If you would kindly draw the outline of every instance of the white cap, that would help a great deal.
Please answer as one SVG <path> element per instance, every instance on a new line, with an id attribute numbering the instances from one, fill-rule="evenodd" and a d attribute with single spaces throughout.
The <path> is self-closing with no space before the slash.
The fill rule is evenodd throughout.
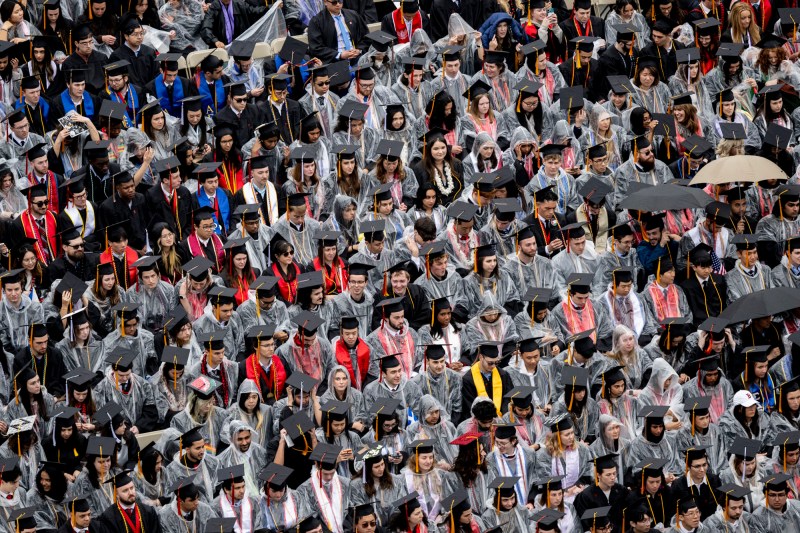
<path id="1" fill-rule="evenodd" d="M 741 390 L 736 392 L 733 398 L 733 406 L 741 405 L 739 406 L 750 407 L 759 404 L 753 396 L 752 393 L 746 390 Z"/>

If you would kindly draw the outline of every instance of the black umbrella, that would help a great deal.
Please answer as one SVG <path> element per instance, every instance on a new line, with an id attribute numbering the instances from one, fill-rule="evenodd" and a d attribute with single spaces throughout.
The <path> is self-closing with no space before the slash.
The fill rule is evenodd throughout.
<path id="1" fill-rule="evenodd" d="M 743 296 L 731 304 L 720 314 L 720 318 L 726 319 L 733 323 L 747 322 L 747 320 L 775 315 L 800 307 L 800 289 L 783 287 L 763 290 Z"/>
<path id="2" fill-rule="evenodd" d="M 682 209 L 703 208 L 714 199 L 700 189 L 672 184 L 664 184 L 653 187 L 646 187 L 630 194 L 620 203 L 620 207 L 633 210 L 651 212 Z"/>

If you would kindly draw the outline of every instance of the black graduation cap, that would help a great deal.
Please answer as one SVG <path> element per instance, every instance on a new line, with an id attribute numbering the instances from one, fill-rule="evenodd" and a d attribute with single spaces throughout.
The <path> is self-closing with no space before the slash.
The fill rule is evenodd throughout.
<path id="1" fill-rule="evenodd" d="M 682 146 L 684 154 L 693 159 L 701 159 L 713 149 L 712 145 L 704 138 L 696 135 L 692 135 L 683 140 Z"/>
<path id="2" fill-rule="evenodd" d="M 633 94 L 634 92 L 630 79 L 626 76 L 608 76 L 607 79 L 611 87 L 612 92 L 619 95 L 624 94 Z M 676 52 L 677 55 L 677 49 Z"/>
<path id="3" fill-rule="evenodd" d="M 338 112 L 340 116 L 353 120 L 364 120 L 364 117 L 368 109 L 367 105 L 352 101 L 353 100 L 349 100 L 343 103 Z"/>
<path id="4" fill-rule="evenodd" d="M 449 206 L 446 213 L 450 217 L 462 222 L 467 222 L 473 219 L 477 213 L 478 207 L 477 205 L 461 201 L 456 201 Z"/>
<path id="5" fill-rule="evenodd" d="M 244 481 L 245 473 L 245 469 L 243 464 L 237 464 L 221 468 L 216 471 L 216 477 L 218 485 L 230 480 L 234 482 L 239 482 Z"/>
<path id="6" fill-rule="evenodd" d="M 86 449 L 86 455 L 97 457 L 110 457 L 115 454 L 116 442 L 112 437 L 100 437 L 92 435 L 89 438 Z"/>
<path id="7" fill-rule="evenodd" d="M 80 392 L 87 391 L 92 382 L 96 378 L 97 374 L 81 367 L 77 367 L 77 368 L 65 374 L 64 378 L 68 385 L 73 390 Z"/>
<path id="8" fill-rule="evenodd" d="M 514 406 L 523 409 L 531 406 L 532 396 L 535 391 L 535 387 L 525 386 L 517 386 L 504 395 L 504 397 L 512 401 Z"/>
<path id="9" fill-rule="evenodd" d="M 247 89 L 244 81 L 239 81 L 226 84 L 222 87 L 228 89 L 230 97 L 239 97 L 247 95 Z M 217 124 L 217 129 L 223 125 L 221 124 Z M 222 137 L 222 134 L 218 133 L 218 136 Z"/>
<path id="10" fill-rule="evenodd" d="M 188 363 L 190 352 L 190 350 L 186 348 L 182 348 L 175 346 L 165 346 L 162 353 L 161 362 L 167 365 L 171 365 L 172 368 L 183 367 Z"/>
<path id="11" fill-rule="evenodd" d="M 312 313 L 309 311 L 304 311 L 299 314 L 291 318 L 292 322 L 298 326 L 298 330 L 303 335 L 308 336 L 312 336 L 316 334 L 318 328 L 322 325 L 324 321 L 318 314 Z"/>
<path id="12" fill-rule="evenodd" d="M 37 528 L 35 516 L 37 509 L 36 507 L 26 507 L 24 508 L 17 508 L 10 510 L 7 521 L 16 525 L 10 529 L 18 532 L 24 530 Z"/>
<path id="13" fill-rule="evenodd" d="M 215 518 L 209 518 L 206 523 L 204 529 L 204 533 L 232 533 L 237 522 L 236 518 Z"/>
<path id="14" fill-rule="evenodd" d="M 776 147 L 782 149 L 786 149 L 789 145 L 792 135 L 792 130 L 779 125 L 771 121 L 764 136 L 764 144 Z"/>
<path id="15" fill-rule="evenodd" d="M 486 50 L 484 57 L 484 63 L 487 63 L 499 65 L 505 63 L 507 59 L 508 54 L 501 50 Z"/>
<path id="16" fill-rule="evenodd" d="M 763 442 L 759 440 L 745 438 L 740 436 L 735 438 L 728 451 L 729 454 L 734 455 L 739 459 L 748 460 L 753 460 L 763 447 Z"/>
<path id="17" fill-rule="evenodd" d="M 229 55 L 234 57 L 235 60 L 249 60 L 252 56 L 257 41 L 241 40 L 236 39 L 230 45 L 228 52 Z"/>
<path id="18" fill-rule="evenodd" d="M 594 48 L 594 44 L 597 39 L 592 36 L 580 36 L 572 38 L 569 42 L 571 50 L 578 50 L 582 52 L 592 52 Z"/>
<path id="19" fill-rule="evenodd" d="M 478 79 L 472 83 L 472 85 L 462 94 L 469 102 L 476 98 L 482 95 L 489 93 L 492 89 L 492 87 L 481 79 Z"/>
<path id="20" fill-rule="evenodd" d="M 393 398 L 382 397 L 380 398 L 376 398 L 369 408 L 368 413 L 376 416 L 393 417 L 395 413 L 401 404 L 400 400 Z"/>
<path id="21" fill-rule="evenodd" d="M 576 111 L 584 107 L 584 90 L 583 86 L 576 86 L 572 87 L 565 87 L 560 90 L 559 96 L 560 108 L 564 111 Z"/>
<path id="22" fill-rule="evenodd" d="M 535 522 L 539 531 L 548 532 L 558 527 L 558 521 L 565 516 L 565 514 L 555 509 L 546 508 L 542 508 L 531 516 L 531 520 Z"/>
<path id="23" fill-rule="evenodd" d="M 746 139 L 746 132 L 743 124 L 735 122 L 721 122 L 719 125 L 723 139 L 732 140 L 742 140 Z"/>
<path id="24" fill-rule="evenodd" d="M 595 531 L 599 527 L 604 527 L 610 523 L 609 514 L 611 510 L 610 506 L 588 509 L 581 515 L 580 519 L 583 523 L 586 530 Z"/>
<path id="25" fill-rule="evenodd" d="M 159 62 L 162 69 L 168 72 L 176 71 L 179 69 L 178 60 L 180 59 L 181 55 L 177 53 L 166 53 L 164 54 L 159 54 L 157 57 L 157 61 Z"/>
<path id="26" fill-rule="evenodd" d="M 711 401 L 711 396 L 699 396 L 697 397 L 685 398 L 684 404 L 685 410 L 691 412 L 695 416 L 704 416 L 708 414 Z"/>
<path id="27" fill-rule="evenodd" d="M 679 64 L 690 64 L 694 63 L 699 62 L 700 58 L 700 52 L 698 48 L 687 48 L 683 49 L 676 49 L 676 59 Z"/>
<path id="28" fill-rule="evenodd" d="M 301 393 L 310 393 L 312 389 L 320 383 L 320 380 L 307 375 L 299 371 L 295 371 L 286 379 L 286 384 L 297 391 L 301 391 Z"/>
<path id="29" fill-rule="evenodd" d="M 107 364 L 111 366 L 114 370 L 124 372 L 132 370 L 134 360 L 136 359 L 137 355 L 134 351 L 128 349 L 123 346 L 119 346 L 115 348 L 107 355 L 105 360 Z"/>
<path id="30" fill-rule="evenodd" d="M 194 485 L 194 481 L 196 476 L 193 474 L 186 477 L 181 477 L 175 480 L 171 483 L 167 489 L 168 492 L 173 493 L 177 493 L 178 497 L 182 497 L 180 496 L 179 491 L 186 489 Z"/>
<path id="31" fill-rule="evenodd" d="M 359 228 L 360 232 L 364 235 L 364 239 L 369 242 L 376 241 L 382 241 L 385 237 L 385 220 L 381 219 L 376 220 L 368 220 L 361 222 Z"/>
<path id="32" fill-rule="evenodd" d="M 723 42 L 719 44 L 719 46 L 716 55 L 717 57 L 721 57 L 727 60 L 734 59 L 741 62 L 741 54 L 746 46 L 742 43 L 737 43 Z"/>
<path id="33" fill-rule="evenodd" d="M 301 438 L 306 433 L 314 429 L 314 424 L 305 412 L 300 411 L 282 421 L 281 422 L 281 426 L 286 429 L 291 439 L 296 441 Z"/>
<path id="34" fill-rule="evenodd" d="M 258 479 L 269 485 L 274 490 L 283 490 L 287 483 L 289 477 L 293 473 L 294 469 L 274 463 L 271 463 L 261 470 L 258 474 Z"/>
<path id="35" fill-rule="evenodd" d="M 567 278 L 566 282 L 568 289 L 571 294 L 579 293 L 580 294 L 584 294 L 591 291 L 591 286 L 594 278 L 593 274 L 579 273 L 573 273 Z"/>
<path id="36" fill-rule="evenodd" d="M 649 457 L 641 460 L 632 467 L 635 472 L 643 473 L 645 477 L 661 477 L 663 474 L 663 470 L 668 461 L 664 459 Z"/>
<path id="37" fill-rule="evenodd" d="M 226 330 L 222 329 L 218 329 L 207 332 L 201 332 L 196 335 L 199 345 L 205 350 L 219 350 L 224 349 L 224 341 Z M 221 305 L 225 305 L 224 301 L 221 301 Z"/>
<path id="38" fill-rule="evenodd" d="M 596 177 L 592 176 L 579 187 L 578 194 L 585 200 L 596 205 L 602 205 L 606 198 L 612 191 L 611 186 Z"/>
<path id="39" fill-rule="evenodd" d="M 308 50 L 308 44 L 301 41 L 291 36 L 287 36 L 278 54 L 282 60 L 292 65 L 299 65 L 303 62 Z"/>
<path id="40" fill-rule="evenodd" d="M 276 73 L 265 76 L 265 85 L 268 85 L 272 91 L 279 91 L 287 89 L 289 80 L 291 80 L 291 76 L 287 74 L 280 73 Z M 287 39 L 288 42 L 288 36 Z"/>
<path id="41" fill-rule="evenodd" d="M 393 313 L 403 311 L 404 309 L 402 304 L 404 297 L 400 296 L 402 297 L 387 298 L 381 301 L 375 305 L 376 308 L 380 308 L 383 316 L 387 316 Z"/>
<path id="42" fill-rule="evenodd" d="M 107 77 L 127 75 L 128 73 L 128 67 L 130 66 L 130 62 L 126 60 L 118 61 L 104 65 L 104 69 Z"/>
<path id="43" fill-rule="evenodd" d="M 643 406 L 638 413 L 638 417 L 643 418 L 650 419 L 654 421 L 660 420 L 663 424 L 663 419 L 666 415 L 669 410 L 669 406 L 653 405 Z"/>
<path id="44" fill-rule="evenodd" d="M 63 73 L 68 84 L 72 84 L 84 82 L 86 81 L 86 77 L 87 69 L 71 69 L 69 70 L 62 70 Z"/>
<path id="45" fill-rule="evenodd" d="M 741 347 L 741 353 L 744 357 L 746 363 L 763 363 L 768 361 L 768 353 L 770 349 L 770 345 L 762 345 L 758 346 Z"/>
<path id="46" fill-rule="evenodd" d="M 99 116 L 113 120 L 122 121 L 125 117 L 127 110 L 125 104 L 119 102 L 115 102 L 108 99 L 102 99 L 101 108 L 100 106 Z"/>
<path id="47" fill-rule="evenodd" d="M 711 17 L 699 19 L 692 22 L 696 27 L 697 34 L 701 36 L 716 36 L 719 32 L 720 22 L 717 18 Z"/>
<path id="48" fill-rule="evenodd" d="M 500 356 L 500 348 L 503 343 L 499 341 L 483 341 L 478 343 L 478 353 L 483 356 L 492 359 L 496 358 Z"/>
<path id="49" fill-rule="evenodd" d="M 204 256 L 197 256 L 182 266 L 183 270 L 189 274 L 194 281 L 201 281 L 207 278 L 209 273 L 209 270 L 214 264 Z"/>
<path id="50" fill-rule="evenodd" d="M 442 49 L 440 53 L 441 53 L 443 58 L 443 62 L 461 60 L 461 53 L 465 46 L 457 45 L 449 45 Z"/>
<path id="51" fill-rule="evenodd" d="M 538 53 L 545 49 L 547 45 L 540 39 L 526 43 L 520 50 L 524 56 L 528 56 L 534 54 L 538 55 Z"/>
<path id="52" fill-rule="evenodd" d="M 99 424 L 113 424 L 113 419 L 123 413 L 122 407 L 116 401 L 108 401 L 93 414 L 93 420 Z"/>
<path id="53" fill-rule="evenodd" d="M 395 41 L 395 37 L 383 31 L 378 30 L 369 33 L 364 36 L 372 42 L 374 49 L 380 52 L 384 52 L 388 50 L 388 46 Z"/>
<path id="54" fill-rule="evenodd" d="M 515 485 L 520 478 L 518 476 L 510 477 L 505 477 L 497 476 L 490 483 L 489 488 L 496 490 L 501 497 L 509 497 L 515 494 Z"/>

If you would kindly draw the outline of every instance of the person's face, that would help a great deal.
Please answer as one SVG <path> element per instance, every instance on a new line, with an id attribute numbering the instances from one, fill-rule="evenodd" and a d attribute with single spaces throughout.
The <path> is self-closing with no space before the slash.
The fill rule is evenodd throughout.
<path id="1" fill-rule="evenodd" d="M 18 121 L 11 126 L 12 131 L 18 138 L 23 139 L 27 139 L 30 129 L 30 124 L 27 118 L 24 117 Z"/>
<path id="2" fill-rule="evenodd" d="M 482 372 L 489 372 L 496 368 L 500 361 L 499 357 L 488 357 L 484 355 L 479 355 L 480 364 Z"/>
<path id="3" fill-rule="evenodd" d="M 425 415 L 425 420 L 427 424 L 433 425 L 438 423 L 440 419 L 441 414 L 439 409 L 434 409 L 429 411 Z"/>
<path id="4" fill-rule="evenodd" d="M 611 487 L 616 483 L 617 479 L 617 470 L 615 466 L 611 468 L 602 469 L 601 473 L 598 475 L 598 479 L 601 484 L 607 487 Z"/>
<path id="5" fill-rule="evenodd" d="M 246 107 L 247 103 L 247 95 L 238 95 L 236 96 L 231 96 L 230 98 L 231 102 L 231 106 L 235 111 L 239 112 L 243 111 Z"/>
<path id="6" fill-rule="evenodd" d="M 692 530 L 698 527 L 700 523 L 701 519 L 701 514 L 698 508 L 696 507 L 691 509 L 680 515 L 682 524 L 684 529 Z"/>
<path id="7" fill-rule="evenodd" d="M 40 480 L 42 487 L 45 492 L 49 492 L 51 490 L 52 484 L 50 476 L 46 470 L 42 470 L 40 476 Z"/>
<path id="8" fill-rule="evenodd" d="M 374 479 L 380 478 L 384 475 L 385 469 L 385 462 L 381 460 L 371 466 L 371 473 Z M 386 427 L 386 423 L 384 423 L 384 430 Z"/>
<path id="9" fill-rule="evenodd" d="M 686 114 L 684 110 L 677 108 L 673 110 L 673 115 L 677 121 L 683 123 L 686 117 Z"/>
<path id="10" fill-rule="evenodd" d="M 396 272 L 391 274 L 391 284 L 395 295 L 405 294 L 408 285 L 410 280 L 408 274 L 405 272 Z"/>
<path id="11" fill-rule="evenodd" d="M 190 460 L 194 462 L 198 462 L 204 458 L 205 452 L 205 441 L 202 439 L 192 443 L 190 447 L 187 448 L 187 455 Z"/>
<path id="12" fill-rule="evenodd" d="M 194 512 L 199 506 L 199 498 L 187 498 L 180 500 L 180 505 L 182 512 L 187 513 Z"/>
<path id="13" fill-rule="evenodd" d="M 586 245 L 586 236 L 582 236 L 577 238 L 570 238 L 569 241 L 570 250 L 576 255 L 580 255 L 584 252 Z"/>
<path id="14" fill-rule="evenodd" d="M 615 240 L 615 246 L 618 251 L 623 254 L 627 254 L 630 250 L 632 246 L 633 242 L 633 236 L 626 236 L 619 240 Z M 662 275 L 663 278 L 663 272 Z"/>
<path id="15" fill-rule="evenodd" d="M 324 299 L 324 293 L 322 287 L 318 287 L 313 289 L 310 296 L 310 300 L 312 305 L 321 305 Z"/>
<path id="16" fill-rule="evenodd" d="M 303 163 L 302 172 L 304 178 L 310 178 L 315 175 L 316 169 L 316 163 L 312 161 L 313 162 L 307 163 Z"/>
<path id="17" fill-rule="evenodd" d="M 323 0 L 326 8 L 332 16 L 336 16 L 340 14 L 342 9 L 342 4 L 341 0 Z"/>
<path id="18" fill-rule="evenodd" d="M 249 450 L 252 440 L 251 432 L 249 430 L 245 430 L 237 433 L 236 438 L 236 442 L 237 446 L 241 452 L 246 452 Z"/>
<path id="19" fill-rule="evenodd" d="M 421 507 L 417 507 L 408 517 L 409 525 L 415 526 L 421 523 L 424 518 L 424 513 Z"/>
<path id="20" fill-rule="evenodd" d="M 248 257 L 247 253 L 241 253 L 234 256 L 233 261 L 234 267 L 239 270 L 244 269 L 247 263 Z"/>
<path id="21" fill-rule="evenodd" d="M 477 108 L 480 116 L 485 116 L 489 111 L 491 107 L 491 103 L 489 97 L 486 95 L 482 95 L 479 99 Z"/>
<path id="22" fill-rule="evenodd" d="M 786 459 L 787 465 L 793 466 L 797 464 L 800 459 L 800 450 L 793 450 L 791 451 L 787 451 L 784 455 Z"/>
<path id="23" fill-rule="evenodd" d="M 382 252 L 384 248 L 384 240 L 375 240 L 371 241 L 366 241 L 368 250 L 373 254 L 377 254 Z"/>
<path id="24" fill-rule="evenodd" d="M 130 181 L 118 185 L 117 189 L 121 198 L 126 201 L 129 201 L 133 199 L 135 195 L 135 185 L 134 181 Z"/>
<path id="25" fill-rule="evenodd" d="M 586 304 L 590 297 L 590 293 L 580 294 L 581 293 L 571 294 L 571 300 L 575 305 L 575 306 L 579 308 L 583 308 Z"/>
<path id="26" fill-rule="evenodd" d="M 494 153 L 494 143 L 488 143 L 484 145 L 479 149 L 480 156 L 484 159 L 489 159 Z"/>
<path id="27" fill-rule="evenodd" d="M 567 448 L 572 447 L 575 443 L 575 434 L 573 428 L 569 428 L 560 432 L 561 442 L 563 446 Z M 576 389 L 575 394 L 575 399 L 579 399 L 578 396 L 579 393 Z M 585 394 L 585 391 L 582 392 Z"/>
<path id="28" fill-rule="evenodd" d="M 267 489 L 268 495 L 270 499 L 274 500 L 278 500 L 278 501 L 282 499 L 285 493 L 285 489 L 277 490 L 273 489 L 273 488 L 268 486 Z"/>
<path id="29" fill-rule="evenodd" d="M 120 255 L 124 253 L 128 244 L 128 238 L 123 238 L 119 240 L 114 242 L 109 242 L 109 246 L 114 254 Z"/>
<path id="30" fill-rule="evenodd" d="M 711 419 L 709 413 L 704 415 L 696 415 L 694 419 L 695 426 L 700 429 L 705 429 L 709 427 Z"/>
<path id="31" fill-rule="evenodd" d="M 516 505 L 516 495 L 514 494 L 508 497 L 501 496 L 500 501 L 500 505 L 501 509 L 505 511 L 509 511 L 513 509 Z"/>
<path id="32" fill-rule="evenodd" d="M 49 338 L 46 334 L 45 336 L 41 337 L 34 337 L 31 342 L 31 347 L 32 351 L 38 355 L 43 355 L 46 351 Z M 36 379 L 38 384 L 38 377 L 33 379 Z M 32 380 L 28 382 L 30 384 Z M 40 387 L 40 384 L 36 385 Z"/>
<path id="33" fill-rule="evenodd" d="M 8 283 L 3 286 L 3 292 L 5 296 L 9 302 L 15 305 L 19 303 L 21 299 L 22 292 L 22 288 L 21 283 Z M 34 258 L 35 261 L 35 255 Z"/>
<path id="34" fill-rule="evenodd" d="M 793 391 L 786 394 L 786 398 L 787 404 L 794 413 L 800 409 L 800 391 Z"/>
<path id="35" fill-rule="evenodd" d="M 317 95 L 324 95 L 328 93 L 330 88 L 330 76 L 322 76 L 314 79 L 313 86 L 314 90 Z"/>
<path id="36" fill-rule="evenodd" d="M 770 101 L 769 106 L 770 104 L 770 109 L 772 113 L 779 113 L 782 109 L 783 103 L 782 98 L 778 98 L 780 99 Z"/>
<path id="37" fill-rule="evenodd" d="M 613 105 L 617 108 L 622 108 L 626 103 L 628 98 L 628 94 L 617 94 L 612 92 L 610 97 Z"/>
<path id="38" fill-rule="evenodd" d="M 47 21 L 52 24 L 55 24 L 60 16 L 60 8 L 53 9 L 50 7 L 44 10 L 47 17 Z"/>
<path id="39" fill-rule="evenodd" d="M 616 292 L 617 296 L 622 297 L 627 297 L 630 293 L 633 287 L 633 282 L 620 282 L 616 288 Z"/>
<path id="40" fill-rule="evenodd" d="M 625 380 L 620 381 L 615 383 L 610 386 L 610 390 L 612 397 L 617 398 L 623 395 L 626 389 Z"/>
<path id="41" fill-rule="evenodd" d="M 447 152 L 447 144 L 442 140 L 436 140 L 432 145 L 430 150 L 432 159 L 435 161 L 442 161 L 445 159 Z"/>
<path id="42" fill-rule="evenodd" d="M 75 402 L 80 403 L 84 402 L 88 396 L 88 391 L 73 391 L 72 395 Z"/>
<path id="43" fill-rule="evenodd" d="M 402 377 L 402 367 L 396 367 L 384 371 L 387 383 L 394 387 L 400 384 Z"/>
<path id="44" fill-rule="evenodd" d="M 445 65 L 445 73 L 449 78 L 455 78 L 459 74 L 460 70 L 460 60 L 448 60 Z"/>
<path id="45" fill-rule="evenodd" d="M 230 152 L 233 146 L 233 137 L 230 135 L 225 135 L 220 138 L 219 144 L 220 142 L 220 147 L 224 153 Z"/>
<path id="46" fill-rule="evenodd" d="M 738 520 L 742 516 L 744 509 L 744 500 L 729 500 L 727 507 L 727 513 L 729 520 L 734 521 Z"/>
<path id="47" fill-rule="evenodd" d="M 746 30 L 749 28 L 752 21 L 752 17 L 749 10 L 743 10 L 740 14 L 740 21 L 741 29 Z"/>
<path id="48" fill-rule="evenodd" d="M 199 224 L 195 226 L 196 232 L 199 239 L 205 240 L 211 237 L 216 227 L 214 220 L 209 218 L 209 219 L 202 220 Z"/>
<path id="49" fill-rule="evenodd" d="M 448 262 L 447 256 L 436 258 L 430 265 L 431 275 L 441 278 L 446 275 Z"/>
<path id="50" fill-rule="evenodd" d="M 767 503 L 771 510 L 780 511 L 786 504 L 787 497 L 787 493 L 785 490 L 781 491 L 767 490 L 766 495 Z"/>
<path id="51" fill-rule="evenodd" d="M 350 134 L 358 138 L 362 134 L 364 123 L 362 120 L 350 120 Z"/>
<path id="52" fill-rule="evenodd" d="M 141 276 L 143 284 L 146 288 L 151 290 L 155 288 L 158 284 L 159 276 L 154 270 L 149 270 L 142 272 Z"/>
<path id="53" fill-rule="evenodd" d="M 135 486 L 133 482 L 123 486 L 116 489 L 118 498 L 121 503 L 127 506 L 133 505 L 136 500 L 136 491 Z"/>
<path id="54" fill-rule="evenodd" d="M 237 482 L 239 483 L 234 482 L 231 487 L 230 491 L 230 495 L 234 502 L 240 501 L 244 498 L 245 492 L 245 482 Z M 323 471 L 323 480 L 326 474 Z"/>
<path id="55" fill-rule="evenodd" d="M 758 379 L 762 379 L 766 376 L 769 366 L 769 362 L 755 362 L 754 365 L 754 373 Z"/>
<path id="56" fill-rule="evenodd" d="M 544 159 L 544 163 L 545 171 L 548 175 L 553 176 L 558 175 L 562 160 L 560 156 L 549 156 Z"/>
<path id="57" fill-rule="evenodd" d="M 405 120 L 403 112 L 399 111 L 400 112 L 395 112 L 392 116 L 390 121 L 393 129 L 397 130 L 403 127 Z"/>
<path id="58" fill-rule="evenodd" d="M 209 73 L 210 75 L 210 79 L 215 81 L 221 79 L 223 74 L 223 67 L 219 65 L 213 72 Z M 274 92 L 277 94 L 281 92 L 281 91 L 276 91 Z M 282 91 L 284 95 L 285 96 L 286 91 Z"/>
<path id="59" fill-rule="evenodd" d="M 431 189 L 426 191 L 425 195 L 422 201 L 423 206 L 427 209 L 431 209 L 435 206 L 437 196 L 436 191 Z"/>
<path id="60" fill-rule="evenodd" d="M 100 475 L 105 475 L 110 469 L 111 465 L 111 461 L 110 457 L 98 457 L 94 459 L 94 464 L 95 468 Z"/>
<path id="61" fill-rule="evenodd" d="M 127 82 L 127 76 L 121 75 L 115 76 L 109 76 L 108 81 L 109 87 L 113 90 L 118 92 L 123 90 Z"/>
<path id="62" fill-rule="evenodd" d="M 321 136 L 322 132 L 323 131 L 319 128 L 314 128 L 316 129 L 309 130 L 307 133 L 309 141 L 309 143 L 314 143 L 318 141 Z"/>
<path id="63" fill-rule="evenodd" d="M 73 433 L 73 428 L 72 426 L 68 426 L 60 429 L 60 435 L 63 440 L 67 440 L 70 439 Z"/>
<path id="64" fill-rule="evenodd" d="M 586 24 L 589 20 L 591 11 L 588 9 L 574 9 L 574 18 L 581 24 Z"/>
<path id="65" fill-rule="evenodd" d="M 405 324 L 404 310 L 400 310 L 402 311 L 397 311 L 390 314 L 388 318 L 389 325 L 393 328 L 399 330 L 403 328 Z"/>
<path id="66" fill-rule="evenodd" d="M 497 24 L 496 29 L 496 33 L 498 38 L 503 38 L 507 35 L 508 31 L 508 26 L 507 22 L 502 22 Z"/>
<path id="67" fill-rule="evenodd" d="M 375 80 L 358 80 L 357 84 L 358 86 L 359 94 L 365 97 L 370 97 L 375 87 Z"/>
<path id="68" fill-rule="evenodd" d="M 800 212 L 800 202 L 793 201 L 795 202 L 788 202 L 784 204 L 783 212 L 785 216 L 792 219 L 797 217 Z"/>
<path id="69" fill-rule="evenodd" d="M 389 159 L 384 159 L 383 164 L 384 170 L 390 175 L 394 174 L 397 169 L 399 164 L 399 160 L 390 161 Z"/>
<path id="70" fill-rule="evenodd" d="M 434 465 L 434 453 L 420 453 L 418 457 L 418 465 L 421 471 L 426 472 L 432 470 Z"/>
<path id="71" fill-rule="evenodd" d="M 377 526 L 377 521 L 375 515 L 367 515 L 359 518 L 356 525 L 355 533 L 375 533 Z"/>
<path id="72" fill-rule="evenodd" d="M 641 86 L 645 88 L 649 88 L 654 83 L 655 79 L 654 75 L 652 73 L 649 69 L 642 69 L 639 75 L 639 79 Z"/>
<path id="73" fill-rule="evenodd" d="M 461 236 L 468 236 L 474 227 L 474 220 L 465 221 L 457 220 L 454 225 L 454 228 L 457 234 Z"/>
<path id="74" fill-rule="evenodd" d="M 484 73 L 486 77 L 492 79 L 498 76 L 500 72 L 499 66 L 494 63 L 485 62 L 483 68 Z"/>

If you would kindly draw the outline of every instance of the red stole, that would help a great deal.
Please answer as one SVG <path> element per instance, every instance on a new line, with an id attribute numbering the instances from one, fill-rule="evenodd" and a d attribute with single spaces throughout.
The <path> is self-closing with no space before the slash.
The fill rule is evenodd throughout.
<path id="1" fill-rule="evenodd" d="M 120 279 L 121 274 L 116 272 L 116 266 L 115 269 L 115 274 L 118 284 L 126 289 L 137 283 L 137 268 L 132 265 L 139 259 L 138 253 L 130 247 L 126 247 L 125 254 L 125 259 L 127 270 L 127 280 Z M 109 263 L 115 265 L 113 257 L 110 248 L 101 254 L 99 260 L 101 264 Z"/>
<path id="2" fill-rule="evenodd" d="M 294 304 L 297 296 L 297 277 L 301 270 L 292 262 L 291 268 L 295 268 L 295 277 L 293 280 L 289 281 L 285 279 L 283 274 L 277 264 L 277 262 L 272 264 L 272 269 L 273 273 L 278 280 L 278 288 L 282 299 L 290 304 Z"/>
<path id="3" fill-rule="evenodd" d="M 246 359 L 246 377 L 254 381 L 259 389 L 263 400 L 271 399 L 276 400 L 282 397 L 285 389 L 286 373 L 283 363 L 279 356 L 273 356 L 269 374 L 267 374 L 260 363 L 258 355 L 254 353 Z M 262 380 L 270 388 L 266 392 L 262 388 Z"/>
<path id="4" fill-rule="evenodd" d="M 237 306 L 248 300 L 249 294 L 249 284 L 250 280 L 246 278 L 236 277 L 237 291 L 235 298 Z"/>
<path id="5" fill-rule="evenodd" d="M 139 511 L 137 505 L 134 505 L 133 512 L 133 519 L 123 510 L 121 506 L 117 502 L 118 509 L 126 525 L 126 531 L 134 533 L 141 533 L 142 529 L 139 517 Z"/>
<path id="6" fill-rule="evenodd" d="M 402 9 L 396 9 L 392 14 L 392 18 L 397 38 L 398 43 L 401 44 L 410 42 L 410 37 L 405 20 L 402 15 Z M 417 11 L 412 20 L 412 34 L 422 28 L 422 19 L 420 11 Z"/>
<path id="7" fill-rule="evenodd" d="M 57 179 L 52 171 L 48 171 L 46 176 L 47 192 L 48 210 L 55 213 L 59 212 L 59 200 L 57 184 Z M 33 185 L 37 183 L 33 170 L 27 175 L 28 179 L 29 185 Z"/>
<path id="8" fill-rule="evenodd" d="M 760 0 L 761 15 L 761 19 L 759 25 L 760 29 L 762 33 L 767 29 L 767 25 L 771 17 L 772 12 L 772 8 L 770 0 Z M 754 15 L 757 19 L 758 14 L 753 6 L 751 0 L 745 0 L 754 12 Z M 758 22 L 754 20 L 753 22 Z"/>
<path id="9" fill-rule="evenodd" d="M 24 210 L 20 218 L 25 236 L 32 239 L 36 239 L 37 243 L 34 246 L 37 257 L 42 263 L 46 265 L 58 256 L 57 236 L 56 219 L 52 212 L 47 211 L 45 215 L 45 224 L 47 235 L 42 235 L 36 222 L 31 215 L 29 210 Z"/>
<path id="10" fill-rule="evenodd" d="M 314 269 L 322 272 L 324 281 L 324 292 L 326 295 L 333 294 L 340 294 L 348 285 L 348 277 L 343 260 L 337 257 L 337 263 L 332 272 L 329 274 L 327 267 L 322 266 L 318 257 L 316 257 L 313 262 Z"/>
<path id="11" fill-rule="evenodd" d="M 347 370 L 350 376 L 351 386 L 360 389 L 366 378 L 369 367 L 371 354 L 369 347 L 364 341 L 359 338 L 356 347 L 356 351 L 359 375 L 357 380 L 353 367 L 349 349 L 344 344 L 342 340 L 338 339 L 334 347 L 337 364 L 344 366 Z"/>
<path id="12" fill-rule="evenodd" d="M 214 265 L 212 269 L 214 273 L 219 273 L 224 260 L 224 255 L 223 244 L 220 238 L 214 233 L 212 233 L 210 240 L 215 253 L 215 258 L 208 258 L 213 261 Z M 192 257 L 205 256 L 205 250 L 195 233 L 192 233 L 187 239 L 187 243 Z"/>

